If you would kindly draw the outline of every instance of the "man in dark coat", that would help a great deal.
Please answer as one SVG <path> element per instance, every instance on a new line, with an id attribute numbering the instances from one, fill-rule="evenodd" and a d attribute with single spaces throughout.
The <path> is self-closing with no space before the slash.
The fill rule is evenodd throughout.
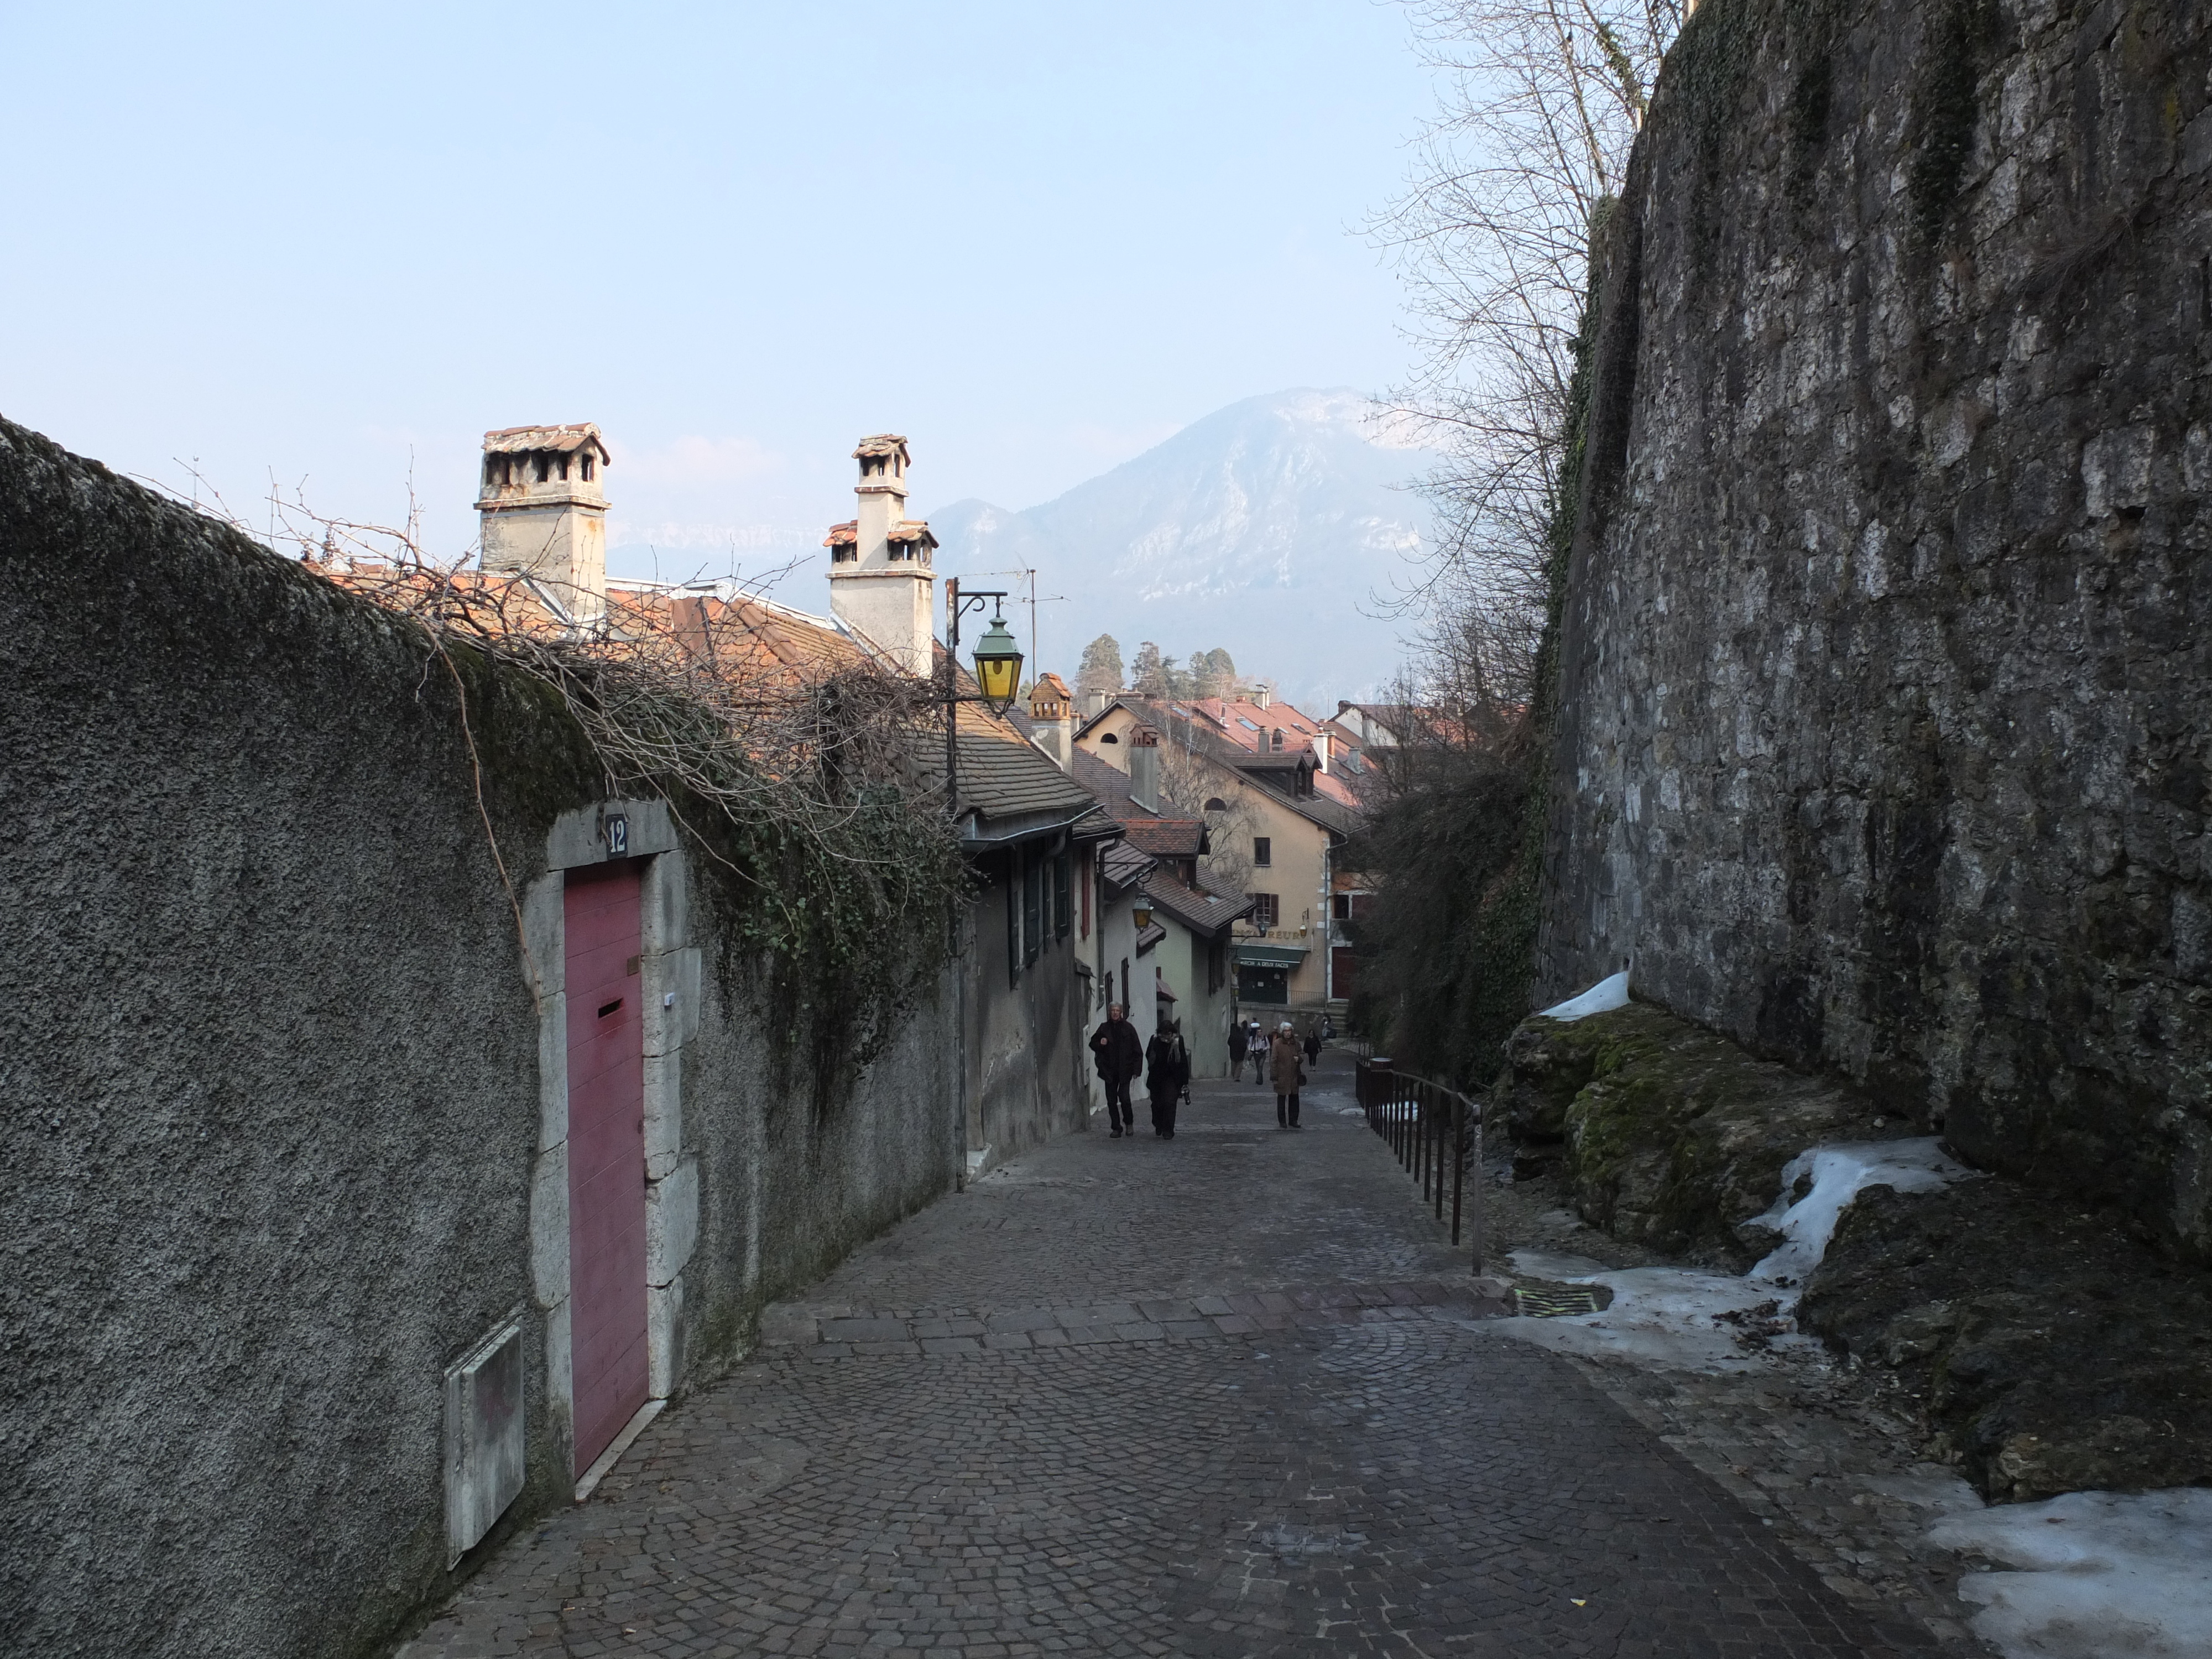
<path id="1" fill-rule="evenodd" d="M 1187 1085 L 1190 1072 L 1189 1058 L 1177 1022 L 1170 1021 L 1156 1034 L 1147 1049 L 1147 1085 L 1155 1135 L 1173 1139 L 1179 1098 Z"/>
<path id="2" fill-rule="evenodd" d="M 1125 1018 L 1121 1004 L 1109 1004 L 1107 1018 L 1096 1029 L 1090 1040 L 1095 1064 L 1106 1089 L 1112 1136 L 1117 1139 L 1134 1129 L 1130 1093 L 1133 1080 L 1144 1070 L 1144 1047 L 1133 1025 Z"/>
<path id="3" fill-rule="evenodd" d="M 1243 1023 L 1239 1022 L 1231 1024 L 1228 1040 L 1228 1050 L 1231 1065 L 1230 1077 L 1232 1081 L 1241 1081 L 1241 1074 L 1248 1048 L 1248 1032 Z"/>

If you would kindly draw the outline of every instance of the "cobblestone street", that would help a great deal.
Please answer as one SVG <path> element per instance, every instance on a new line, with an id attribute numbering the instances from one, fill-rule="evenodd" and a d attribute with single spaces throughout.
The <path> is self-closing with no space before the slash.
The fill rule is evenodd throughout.
<path id="1" fill-rule="evenodd" d="M 1488 1656 L 1856 1656 L 1932 1650 L 1918 1627 L 1879 1626 L 1781 1549 L 1771 1529 L 1552 1353 L 1485 1331 L 1498 1313 L 1351 1103 L 1346 1061 L 1331 1053 L 1295 1134 L 1274 1127 L 1272 1097 L 1251 1085 L 1201 1084 L 1174 1141 L 1079 1135 L 1024 1156 L 862 1249 L 806 1301 L 773 1310 L 754 1358 L 660 1416 L 590 1501 L 512 1541 L 404 1656 L 835 1654 L 924 1647 L 974 1655 L 1451 1653 Z"/>

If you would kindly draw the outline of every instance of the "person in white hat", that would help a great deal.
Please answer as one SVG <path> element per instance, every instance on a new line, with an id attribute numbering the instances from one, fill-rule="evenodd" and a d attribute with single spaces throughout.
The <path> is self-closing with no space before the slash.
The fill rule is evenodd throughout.
<path id="1" fill-rule="evenodd" d="M 1304 1055 L 1291 1022 L 1283 1021 L 1269 1043 L 1269 1073 L 1275 1093 L 1279 1127 L 1295 1129 L 1299 1127 L 1299 1091 L 1304 1080 Z"/>

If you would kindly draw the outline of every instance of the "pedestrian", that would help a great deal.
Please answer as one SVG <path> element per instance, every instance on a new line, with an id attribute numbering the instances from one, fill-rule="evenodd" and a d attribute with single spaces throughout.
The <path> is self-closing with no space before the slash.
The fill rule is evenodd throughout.
<path id="1" fill-rule="evenodd" d="M 1266 1052 L 1267 1042 L 1257 1019 L 1249 1021 L 1248 1046 L 1253 1062 L 1255 1085 L 1264 1086 L 1267 1080 Z"/>
<path id="2" fill-rule="evenodd" d="M 1321 1034 L 1323 1042 L 1333 1042 L 1335 1039 L 1336 1034 L 1331 1017 L 1325 1014 L 1322 1024 Z"/>
<path id="3" fill-rule="evenodd" d="M 1228 1051 L 1231 1066 L 1230 1078 L 1233 1081 L 1241 1081 L 1241 1075 L 1249 1044 L 1246 1029 L 1241 1022 L 1232 1023 L 1228 1037 Z"/>
<path id="4" fill-rule="evenodd" d="M 1112 1138 L 1134 1132 L 1130 1085 L 1144 1067 L 1144 1048 L 1134 1026 L 1125 1018 L 1121 1004 L 1109 1005 L 1107 1018 L 1096 1029 L 1090 1041 L 1095 1064 L 1106 1089 Z"/>
<path id="5" fill-rule="evenodd" d="M 1279 1128 L 1299 1128 L 1299 1091 L 1304 1081 L 1304 1056 L 1291 1022 L 1283 1021 L 1269 1046 L 1269 1069 L 1275 1092 Z"/>
<path id="6" fill-rule="evenodd" d="M 1171 1020 L 1156 1033 L 1146 1050 L 1148 1091 L 1155 1135 L 1167 1139 L 1174 1137 L 1178 1101 L 1190 1073 L 1188 1053 L 1179 1030 L 1179 1022 Z"/>
<path id="7" fill-rule="evenodd" d="M 1322 1048 L 1322 1038 L 1310 1028 L 1304 1042 L 1304 1052 L 1309 1066 L 1316 1066 Z"/>

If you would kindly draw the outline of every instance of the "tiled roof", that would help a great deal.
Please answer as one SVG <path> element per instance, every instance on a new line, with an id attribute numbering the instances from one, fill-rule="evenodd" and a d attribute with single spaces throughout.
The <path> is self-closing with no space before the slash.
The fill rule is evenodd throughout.
<path id="1" fill-rule="evenodd" d="M 1084 724 L 1085 732 L 1115 707 L 1121 707 L 1174 744 L 1182 745 L 1262 782 L 1273 783 L 1275 776 L 1295 772 L 1310 751 L 1310 744 L 1279 750 L 1261 749 L 1224 732 L 1213 714 L 1247 708 L 1263 717 L 1289 708 L 1279 702 L 1261 710 L 1255 705 L 1210 700 L 1192 703 L 1173 703 L 1123 695 Z M 1312 795 L 1297 796 L 1281 787 L 1270 790 L 1291 807 L 1334 831 L 1345 834 L 1358 820 L 1359 797 L 1346 781 L 1334 774 L 1314 770 L 1311 775 Z M 1310 720 L 1304 723 L 1309 730 L 1318 731 Z"/>
<path id="2" fill-rule="evenodd" d="M 903 435 L 891 434 L 878 434 L 862 439 L 853 453 L 854 459 L 900 454 L 904 453 L 908 441 Z"/>
<path id="3" fill-rule="evenodd" d="M 1141 889 L 1157 908 L 1166 911 L 1193 931 L 1208 938 L 1226 929 L 1232 922 L 1249 915 L 1255 902 L 1252 898 L 1224 894 L 1201 882 L 1195 889 L 1156 869 L 1142 878 Z"/>
<path id="4" fill-rule="evenodd" d="M 1012 708 L 1001 718 L 980 703 L 964 702 L 958 706 L 956 731 L 959 812 L 980 811 L 988 819 L 1011 819 L 1031 814 L 1074 815 L 1098 806 L 1096 797 L 1028 739 L 1026 719 Z M 942 728 L 924 741 L 921 767 L 941 787 L 943 776 Z M 964 669 L 958 673 L 962 696 L 974 696 L 979 690 Z M 934 654 L 941 665 L 945 654 L 940 643 Z"/>
<path id="5" fill-rule="evenodd" d="M 586 422 L 552 426 L 530 426 L 493 430 L 484 434 L 483 452 L 489 453 L 511 453 L 537 452 L 573 453 L 588 445 L 596 448 L 603 462 L 612 459 L 595 424 Z"/>
<path id="6" fill-rule="evenodd" d="M 1196 819 L 1148 819 L 1122 820 L 1123 833 L 1130 843 L 1155 857 L 1190 858 L 1200 855 L 1206 836 L 1206 825 Z"/>
<path id="7" fill-rule="evenodd" d="M 1118 841 L 1108 846 L 1100 856 L 1100 868 L 1106 879 L 1115 886 L 1126 888 L 1139 882 L 1155 867 L 1155 860 L 1123 841 Z"/>
<path id="8" fill-rule="evenodd" d="M 825 546 L 849 545 L 857 541 L 857 520 L 832 526 L 822 544 Z"/>
<path id="9" fill-rule="evenodd" d="M 933 547 L 939 545 L 925 520 L 897 520 L 890 525 L 886 538 L 888 542 L 899 544 L 927 541 Z M 830 527 L 822 544 L 826 547 L 850 545 L 857 542 L 857 520 L 839 523 Z"/>

